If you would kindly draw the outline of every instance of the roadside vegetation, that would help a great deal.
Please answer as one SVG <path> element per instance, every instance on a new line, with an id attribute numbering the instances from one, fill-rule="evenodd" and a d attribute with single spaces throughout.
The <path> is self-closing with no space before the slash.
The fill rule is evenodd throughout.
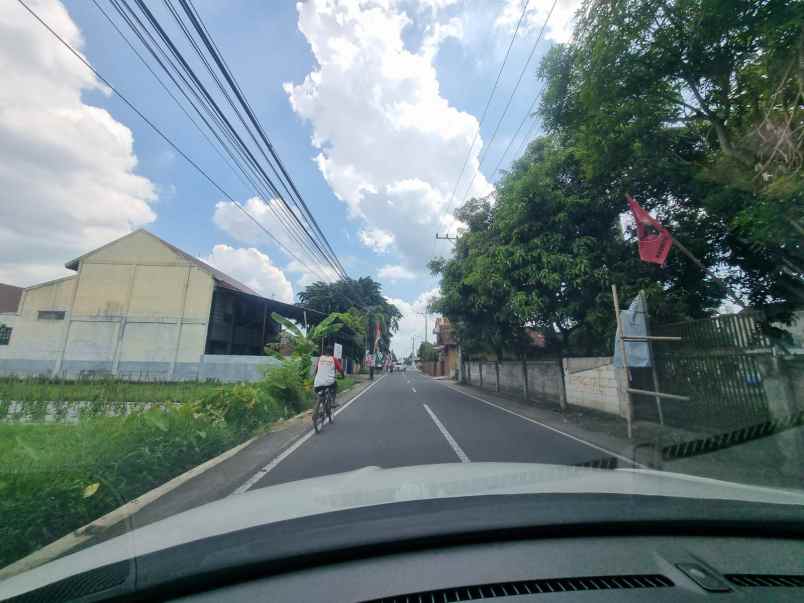
<path id="1" fill-rule="evenodd" d="M 33 402 L 50 401 L 150 402 L 159 401 L 185 402 L 201 399 L 220 386 L 214 382 L 130 382 L 113 379 L 69 380 L 56 380 L 45 378 L 32 378 L 2 377 L 0 381 L 0 401 L 29 401 Z"/>
<path id="2" fill-rule="evenodd" d="M 312 401 L 311 354 L 323 336 L 337 333 L 348 327 L 349 317 L 333 315 L 305 335 L 291 324 L 292 353 L 282 358 L 281 365 L 267 370 L 264 379 L 254 383 L 223 384 L 209 383 L 131 383 L 111 381 L 55 382 L 44 379 L 3 379 L 0 383 L 0 518 L 0 567 L 7 565 L 99 517 L 189 469 L 270 428 L 276 422 L 309 409 Z M 88 401 L 73 420 L 66 421 L 67 409 L 77 401 Z M 354 386 L 352 377 L 338 380 L 339 392 Z M 9 400 L 19 401 L 14 415 L 9 414 Z M 61 415 L 53 415 L 54 402 Z"/>
<path id="3" fill-rule="evenodd" d="M 546 86 L 536 118 L 545 130 L 497 182 L 494 198 L 470 199 L 455 214 L 465 226 L 450 258 L 437 258 L 429 267 L 441 280 L 441 295 L 433 309 L 448 317 L 466 354 L 519 356 L 533 350 L 531 334 L 540 333 L 550 355 L 611 355 L 614 329 L 611 284 L 617 284 L 623 304 L 645 290 L 651 317 L 661 324 L 711 317 L 731 298 L 758 312 L 769 335 L 784 336 L 773 324 L 788 321 L 802 302 L 802 225 L 804 221 L 804 71 L 804 36 L 801 3 L 782 1 L 638 1 L 588 4 L 578 15 L 573 40 L 550 48 L 537 73 Z M 664 267 L 640 261 L 625 199 L 627 192 L 654 214 L 700 262 L 672 249 Z"/>

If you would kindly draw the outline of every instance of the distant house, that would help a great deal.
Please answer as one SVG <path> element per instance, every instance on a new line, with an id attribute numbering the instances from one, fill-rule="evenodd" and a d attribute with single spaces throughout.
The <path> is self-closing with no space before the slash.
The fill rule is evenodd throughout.
<path id="1" fill-rule="evenodd" d="M 433 332 L 436 340 L 434 348 L 439 354 L 439 358 L 435 367 L 435 371 L 436 376 L 445 376 L 452 377 L 456 376 L 458 365 L 458 344 L 452 326 L 445 316 L 436 318 Z"/>
<path id="2" fill-rule="evenodd" d="M 277 339 L 281 327 L 271 319 L 272 311 L 304 324 L 310 310 L 263 297 L 242 283 L 141 228 L 64 264 L 76 274 L 23 289 L 14 311 L 0 315 L 0 321 L 14 331 L 7 345 L 0 345 L 0 374 L 39 374 L 71 377 L 102 374 L 138 379 L 218 379 L 227 381 L 259 378 L 261 367 L 274 361 L 263 354 L 265 344 Z"/>

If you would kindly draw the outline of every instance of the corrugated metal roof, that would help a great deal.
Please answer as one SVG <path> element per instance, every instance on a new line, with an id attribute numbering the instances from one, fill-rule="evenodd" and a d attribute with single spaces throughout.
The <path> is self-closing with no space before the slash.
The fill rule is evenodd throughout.
<path id="1" fill-rule="evenodd" d="M 16 286 L 0 283 L 0 313 L 9 312 L 17 312 L 22 294 L 24 289 Z"/>

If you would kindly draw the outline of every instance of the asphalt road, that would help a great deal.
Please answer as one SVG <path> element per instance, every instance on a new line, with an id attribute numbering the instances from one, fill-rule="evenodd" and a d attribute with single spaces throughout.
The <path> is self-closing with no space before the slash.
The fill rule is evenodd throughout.
<path id="1" fill-rule="evenodd" d="M 309 438 L 277 463 L 250 488 L 258 488 L 286 482 L 353 470 L 368 466 L 387 468 L 422 464 L 464 462 L 537 462 L 561 464 L 577 464 L 601 458 L 601 451 L 466 395 L 415 370 L 385 375 L 338 414 L 333 425 L 326 424 L 322 432 Z"/>

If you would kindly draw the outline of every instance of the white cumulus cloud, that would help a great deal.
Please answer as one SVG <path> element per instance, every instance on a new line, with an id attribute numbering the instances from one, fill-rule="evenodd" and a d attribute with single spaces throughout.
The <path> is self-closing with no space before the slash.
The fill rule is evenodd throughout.
<path id="1" fill-rule="evenodd" d="M 231 276 L 266 297 L 291 304 L 294 300 L 294 295 L 292 286 L 282 270 L 273 264 L 270 257 L 255 248 L 236 248 L 223 244 L 217 244 L 203 261 Z"/>
<path id="2" fill-rule="evenodd" d="M 1 2 L 0 7 L 0 180 L 0 281 L 20 285 L 27 285 L 66 274 L 62 263 L 157 219 L 150 205 L 157 197 L 155 184 L 135 173 L 138 158 L 134 155 L 132 132 L 103 109 L 86 104 L 81 93 L 91 90 L 107 91 L 86 67 L 71 54 L 17 2 Z M 69 43 L 79 49 L 84 45 L 81 31 L 58 0 L 32 0 L 29 4 Z"/>
<path id="3" fill-rule="evenodd" d="M 217 202 L 213 218 L 213 223 L 237 241 L 251 245 L 263 245 L 275 243 L 275 238 L 286 251 L 289 261 L 286 268 L 288 272 L 295 273 L 297 285 L 301 287 L 319 280 L 328 281 L 337 280 L 338 276 L 333 268 L 314 258 L 307 248 L 300 245 L 301 233 L 297 233 L 296 237 L 292 236 L 284 224 L 291 222 L 288 213 L 279 200 L 273 199 L 265 202 L 256 197 L 252 197 L 242 204 L 248 215 L 231 202 Z M 267 235 L 266 230 L 274 237 Z"/>
<path id="4" fill-rule="evenodd" d="M 417 21 L 424 31 L 420 48 L 410 50 L 403 41 L 403 31 L 413 23 L 398 3 L 381 0 L 312 0 L 298 4 L 298 26 L 310 45 L 318 66 L 299 84 L 284 84 L 295 113 L 312 124 L 317 165 L 337 197 L 348 205 L 351 216 L 364 224 L 359 238 L 368 247 L 378 252 L 394 249 L 410 269 L 421 269 L 429 258 L 435 233 L 453 228 L 454 221 L 447 207 L 457 177 L 478 128 L 478 119 L 451 106 L 441 94 L 433 60 L 439 44 L 449 37 L 461 37 L 463 28 L 455 18 L 440 23 L 436 10 Z M 477 143 L 458 188 L 460 196 L 474 178 L 470 195 L 486 194 L 492 187 L 478 171 L 478 157 L 482 144 Z M 429 8 L 443 8 L 452 2 L 427 2 Z"/>
<path id="5" fill-rule="evenodd" d="M 573 17 L 582 4 L 582 0 L 558 0 L 547 24 L 546 30 L 544 35 L 546 39 L 561 43 L 569 42 L 572 38 L 573 30 Z M 527 35 L 535 30 L 540 32 L 550 12 L 554 0 L 531 0 L 528 5 L 525 16 L 519 31 L 521 36 Z M 523 6 L 523 0 L 508 0 L 495 21 L 495 26 L 510 33 L 513 32 L 522 14 Z"/>
<path id="6" fill-rule="evenodd" d="M 359 232 L 359 237 L 362 243 L 367 247 L 373 250 L 377 253 L 385 253 L 394 242 L 395 238 L 393 234 L 379 228 L 372 228 L 370 229 L 364 229 Z"/>
<path id="7" fill-rule="evenodd" d="M 410 270 L 401 265 L 385 265 L 379 269 L 377 274 L 380 279 L 395 282 L 401 280 L 408 280 L 416 278 L 416 274 Z"/>

